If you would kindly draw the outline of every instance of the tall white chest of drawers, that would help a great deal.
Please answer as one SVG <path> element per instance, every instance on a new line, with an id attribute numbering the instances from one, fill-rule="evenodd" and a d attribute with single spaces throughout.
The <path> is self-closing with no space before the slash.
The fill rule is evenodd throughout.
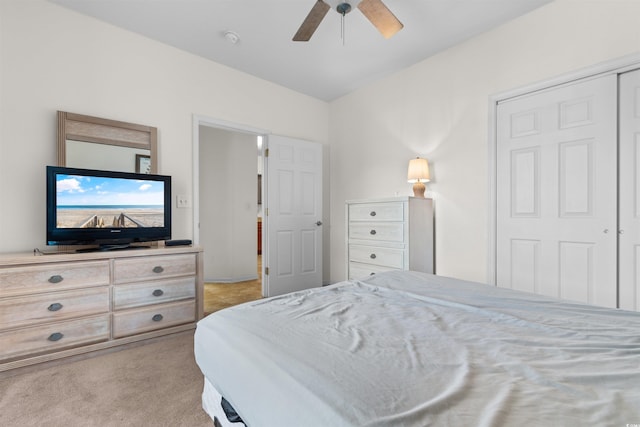
<path id="1" fill-rule="evenodd" d="M 426 198 L 403 197 L 379 199 L 355 200 L 346 201 L 347 259 L 347 279 L 354 279 L 389 270 L 412 270 L 430 273 L 434 272 L 433 206 L 433 200 Z"/>

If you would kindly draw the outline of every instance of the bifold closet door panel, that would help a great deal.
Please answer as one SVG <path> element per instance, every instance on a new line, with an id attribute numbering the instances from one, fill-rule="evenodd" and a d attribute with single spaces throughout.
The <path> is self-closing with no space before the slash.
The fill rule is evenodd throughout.
<path id="1" fill-rule="evenodd" d="M 620 118 L 619 154 L 619 236 L 619 307 L 628 310 L 640 310 L 640 70 L 635 70 L 621 75 L 619 80 L 620 88 L 619 114 Z"/>
<path id="2" fill-rule="evenodd" d="M 617 76 L 610 75 L 545 90 L 499 103 L 497 118 L 497 267 L 497 285 L 572 300 L 615 308 L 617 301 L 617 232 Z"/>

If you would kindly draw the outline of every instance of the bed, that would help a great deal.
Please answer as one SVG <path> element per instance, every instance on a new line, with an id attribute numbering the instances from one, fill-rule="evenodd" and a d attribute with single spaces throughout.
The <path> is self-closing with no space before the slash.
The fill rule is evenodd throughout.
<path id="1" fill-rule="evenodd" d="M 417 272 L 396 271 L 244 304 L 214 313 L 199 321 L 195 335 L 195 359 L 204 375 L 203 407 L 221 425 L 229 425 L 220 408 L 222 395 L 247 426 L 511 426 L 615 426 L 640 425 L 640 313 L 602 308 Z"/>

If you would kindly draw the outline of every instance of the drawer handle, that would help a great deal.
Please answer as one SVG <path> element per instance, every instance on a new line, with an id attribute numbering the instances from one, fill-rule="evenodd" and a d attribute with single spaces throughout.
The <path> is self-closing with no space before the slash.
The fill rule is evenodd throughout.
<path id="1" fill-rule="evenodd" d="M 49 283 L 55 284 L 59 283 L 63 281 L 63 277 L 60 275 L 52 275 L 48 280 Z"/>
<path id="2" fill-rule="evenodd" d="M 63 305 L 59 303 L 53 303 L 47 308 L 48 310 L 53 312 L 58 311 L 63 308 Z"/>
<path id="3" fill-rule="evenodd" d="M 376 273 L 372 272 L 369 274 L 370 276 L 375 275 L 375 274 Z"/>
<path id="4" fill-rule="evenodd" d="M 372 235 L 376 235 L 376 230 L 374 229 L 370 231 L 371 236 Z"/>
<path id="5" fill-rule="evenodd" d="M 376 212 L 375 211 L 371 211 L 370 214 L 370 216 L 374 217 L 376 216 Z"/>
<path id="6" fill-rule="evenodd" d="M 162 273 L 164 270 L 164 268 L 160 266 L 157 266 L 152 269 L 152 271 L 155 273 Z"/>
<path id="7" fill-rule="evenodd" d="M 371 254 L 370 253 L 370 258 L 372 259 L 376 259 L 376 257 L 377 257 L 375 253 Z"/>
<path id="8" fill-rule="evenodd" d="M 157 314 L 152 317 L 152 319 L 153 321 L 158 322 L 162 320 L 163 318 L 164 317 L 160 314 Z"/>
<path id="9" fill-rule="evenodd" d="M 164 292 L 160 289 L 157 289 L 152 292 L 152 295 L 157 297 L 162 296 Z"/>
<path id="10" fill-rule="evenodd" d="M 64 335 L 62 333 L 58 332 L 52 334 L 47 338 L 48 340 L 53 342 L 58 341 L 63 338 Z"/>

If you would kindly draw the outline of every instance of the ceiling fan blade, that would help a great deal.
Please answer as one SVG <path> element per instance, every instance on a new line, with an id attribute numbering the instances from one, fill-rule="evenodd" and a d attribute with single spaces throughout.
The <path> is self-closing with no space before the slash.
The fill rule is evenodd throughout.
<path id="1" fill-rule="evenodd" d="M 294 36 L 292 41 L 308 41 L 315 31 L 330 8 L 330 6 L 322 0 L 317 0 L 313 7 L 307 16 Z"/>
<path id="2" fill-rule="evenodd" d="M 381 0 L 362 0 L 357 7 L 365 16 L 380 32 L 387 39 L 391 37 L 403 28 L 403 25 L 389 9 L 384 4 Z"/>

